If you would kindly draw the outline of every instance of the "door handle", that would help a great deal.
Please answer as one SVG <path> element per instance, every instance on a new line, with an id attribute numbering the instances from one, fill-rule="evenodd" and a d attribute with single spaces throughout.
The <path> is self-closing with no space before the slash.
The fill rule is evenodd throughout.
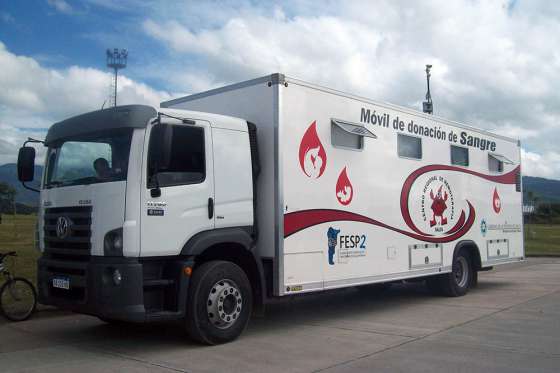
<path id="1" fill-rule="evenodd" d="M 213 198 L 208 198 L 208 218 L 211 219 L 212 219 L 214 212 L 214 202 Z"/>

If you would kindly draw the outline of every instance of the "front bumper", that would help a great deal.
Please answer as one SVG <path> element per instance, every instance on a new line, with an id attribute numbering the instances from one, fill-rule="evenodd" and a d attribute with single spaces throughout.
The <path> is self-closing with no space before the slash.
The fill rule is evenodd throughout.
<path id="1" fill-rule="evenodd" d="M 101 257 L 91 256 L 85 261 L 78 261 L 58 260 L 43 256 L 38 261 L 38 301 L 43 304 L 55 306 L 61 309 L 92 315 L 102 318 L 136 322 L 147 322 L 150 318 L 150 313 L 155 310 L 145 305 L 145 294 L 152 294 L 145 291 L 144 264 L 137 259 L 117 257 Z M 173 296 L 179 298 L 186 294 L 186 288 L 188 284 L 188 278 L 180 275 L 179 269 L 177 275 L 177 285 L 172 290 Z M 70 283 L 70 289 L 61 289 L 53 287 L 53 278 L 66 277 Z M 116 285 L 113 280 L 113 273 L 116 269 L 121 273 L 122 279 L 120 284 Z M 177 318 L 184 315 L 184 309 L 180 306 L 173 310 Z M 171 266 L 179 268 L 179 264 L 176 262 Z M 187 303 L 183 301 L 176 304 L 181 305 Z M 154 296 L 146 295 L 150 300 Z"/>

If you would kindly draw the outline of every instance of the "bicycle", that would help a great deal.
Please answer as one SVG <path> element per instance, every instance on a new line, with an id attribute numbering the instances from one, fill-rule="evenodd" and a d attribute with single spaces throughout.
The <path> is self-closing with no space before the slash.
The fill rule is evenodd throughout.
<path id="1" fill-rule="evenodd" d="M 7 253 L 0 253 L 0 271 L 7 280 L 0 288 L 0 313 L 10 321 L 22 321 L 26 320 L 32 315 L 35 310 L 37 302 L 37 294 L 34 286 L 31 282 L 24 278 L 18 277 L 14 277 L 6 267 L 3 261 L 8 257 L 16 257 L 17 253 L 12 251 Z"/>

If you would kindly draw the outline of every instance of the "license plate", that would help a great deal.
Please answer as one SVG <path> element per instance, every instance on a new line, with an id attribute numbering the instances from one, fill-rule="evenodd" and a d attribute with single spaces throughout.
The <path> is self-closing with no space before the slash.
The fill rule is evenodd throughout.
<path id="1" fill-rule="evenodd" d="M 52 286 L 55 288 L 63 289 L 65 290 L 69 290 L 70 288 L 70 282 L 69 278 L 63 277 L 52 278 Z"/>

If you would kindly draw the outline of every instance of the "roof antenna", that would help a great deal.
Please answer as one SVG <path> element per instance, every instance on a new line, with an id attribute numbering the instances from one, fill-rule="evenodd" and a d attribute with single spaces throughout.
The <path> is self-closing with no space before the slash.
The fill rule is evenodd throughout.
<path id="1" fill-rule="evenodd" d="M 427 87 L 426 100 L 428 100 L 423 102 L 423 112 L 429 114 L 433 114 L 433 105 L 431 97 L 430 88 L 430 76 L 431 78 L 430 70 L 432 67 L 432 65 L 427 63 L 426 68 Z"/>

